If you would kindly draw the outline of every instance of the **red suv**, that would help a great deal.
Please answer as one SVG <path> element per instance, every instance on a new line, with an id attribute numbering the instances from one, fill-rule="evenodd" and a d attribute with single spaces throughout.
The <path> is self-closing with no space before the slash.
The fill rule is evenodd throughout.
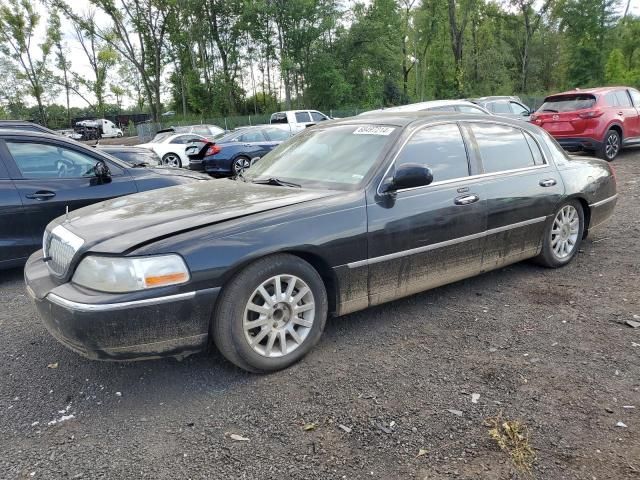
<path id="1" fill-rule="evenodd" d="M 601 87 L 599 88 L 574 90 L 549 96 L 531 118 L 531 122 L 547 130 L 567 150 L 573 151 L 582 150 L 594 152 L 601 158 L 610 161 L 614 159 L 622 147 L 640 143 L 640 91 L 626 87 Z"/>

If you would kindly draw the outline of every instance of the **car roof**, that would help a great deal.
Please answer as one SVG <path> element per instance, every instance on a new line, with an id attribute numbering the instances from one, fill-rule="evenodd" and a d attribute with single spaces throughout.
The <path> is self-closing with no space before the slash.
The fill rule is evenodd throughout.
<path id="1" fill-rule="evenodd" d="M 143 152 L 151 152 L 148 149 L 136 146 L 128 145 L 103 145 L 97 144 L 99 145 L 93 145 L 98 149 L 106 151 L 122 151 Z"/>
<path id="2" fill-rule="evenodd" d="M 415 103 L 373 110 L 367 112 L 363 112 L 361 115 L 367 114 L 367 115 L 380 112 L 403 112 L 422 111 L 426 109 L 436 108 L 449 106 L 468 105 L 476 108 L 479 106 L 472 102 L 462 99 L 456 100 L 435 100 Z"/>
<path id="3" fill-rule="evenodd" d="M 617 90 L 630 88 L 632 87 L 620 86 L 607 86 L 603 87 L 583 88 L 578 88 L 571 90 L 550 95 L 549 94 L 546 98 L 565 95 L 574 95 L 583 93 L 590 94 L 605 94 Z"/>
<path id="4" fill-rule="evenodd" d="M 27 121 L 21 120 L 0 120 L 0 128 L 5 129 L 11 129 L 12 126 L 20 126 L 35 127 L 40 133 L 44 133 L 57 134 L 52 130 L 48 128 L 34 122 Z M 21 129 L 17 129 L 15 130 L 26 131 Z"/>
<path id="5" fill-rule="evenodd" d="M 469 99 L 473 102 L 485 102 L 497 100 L 511 100 L 519 102 L 521 102 L 521 99 L 517 96 L 510 96 L 506 95 L 500 96 L 501 95 L 498 95 L 494 96 L 486 96 Z"/>
<path id="6" fill-rule="evenodd" d="M 397 126 L 403 128 L 410 126 L 421 126 L 449 121 L 453 122 L 458 121 L 473 121 L 492 122 L 511 125 L 520 129 L 536 130 L 540 127 L 518 119 L 493 115 L 489 116 L 485 114 L 475 114 L 452 112 L 446 112 L 440 111 L 436 112 L 428 111 L 404 112 L 395 112 L 382 111 L 378 112 L 371 112 L 367 115 L 361 115 L 328 121 L 313 128 L 321 128 L 325 126 L 346 125 L 360 125 L 365 124 Z"/>

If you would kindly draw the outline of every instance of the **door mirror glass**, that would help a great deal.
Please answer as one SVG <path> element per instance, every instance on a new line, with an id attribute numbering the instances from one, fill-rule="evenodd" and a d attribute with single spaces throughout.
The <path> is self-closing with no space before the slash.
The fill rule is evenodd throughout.
<path id="1" fill-rule="evenodd" d="M 384 194 L 398 190 L 426 186 L 433 182 L 433 174 L 431 169 L 422 165 L 413 163 L 405 163 L 397 167 L 393 177 L 383 182 L 381 189 Z"/>

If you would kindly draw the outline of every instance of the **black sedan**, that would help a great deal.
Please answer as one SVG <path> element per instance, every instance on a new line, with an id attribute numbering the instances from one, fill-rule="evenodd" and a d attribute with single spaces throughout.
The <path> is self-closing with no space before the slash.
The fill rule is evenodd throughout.
<path id="1" fill-rule="evenodd" d="M 243 174 L 255 161 L 268 153 L 281 143 L 291 137 L 291 133 L 287 130 L 275 127 L 263 127 L 258 126 L 240 128 L 213 141 L 203 142 L 196 142 L 186 147 L 186 153 L 189 158 L 189 166 L 190 170 L 202 171 L 215 176 L 233 176 Z"/>
<path id="2" fill-rule="evenodd" d="M 95 359 L 129 359 L 169 355 L 180 356 L 204 349 L 212 340 L 228 360 L 247 370 L 261 372 L 281 369 L 300 359 L 318 342 L 329 314 L 339 316 L 531 258 L 548 267 L 561 267 L 572 260 L 586 234 L 610 217 L 617 200 L 615 177 L 606 161 L 568 156 L 543 130 L 520 121 L 459 114 L 412 113 L 374 115 L 331 121 L 307 130 L 277 148 L 239 178 L 194 184 L 139 194 L 85 208 L 49 224 L 43 239 L 44 250 L 31 255 L 25 270 L 26 286 L 51 334 L 74 351 Z"/>
<path id="3" fill-rule="evenodd" d="M 66 212 L 107 199 L 147 190 L 205 180 L 210 177 L 190 172 L 164 169 L 133 168 L 117 159 L 62 136 L 26 131 L 0 129 L 0 248 L 0 269 L 24 264 L 29 255 L 40 247 L 42 235 L 48 223 Z"/>

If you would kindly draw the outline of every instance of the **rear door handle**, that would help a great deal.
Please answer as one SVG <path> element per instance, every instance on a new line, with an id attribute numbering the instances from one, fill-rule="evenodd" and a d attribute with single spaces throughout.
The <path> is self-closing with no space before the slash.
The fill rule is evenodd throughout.
<path id="1" fill-rule="evenodd" d="M 470 194 L 472 195 L 466 195 L 455 198 L 454 203 L 457 205 L 466 205 L 474 203 L 478 201 L 479 197 L 474 194 Z"/>
<path id="2" fill-rule="evenodd" d="M 557 183 L 555 179 L 551 178 L 552 179 L 545 179 L 540 181 L 539 184 L 540 186 L 545 187 L 550 187 L 556 185 Z"/>
<path id="3" fill-rule="evenodd" d="M 49 191 L 37 191 L 37 192 L 30 194 L 26 194 L 25 197 L 29 199 L 44 200 L 55 197 L 57 195 L 53 192 Z"/>

